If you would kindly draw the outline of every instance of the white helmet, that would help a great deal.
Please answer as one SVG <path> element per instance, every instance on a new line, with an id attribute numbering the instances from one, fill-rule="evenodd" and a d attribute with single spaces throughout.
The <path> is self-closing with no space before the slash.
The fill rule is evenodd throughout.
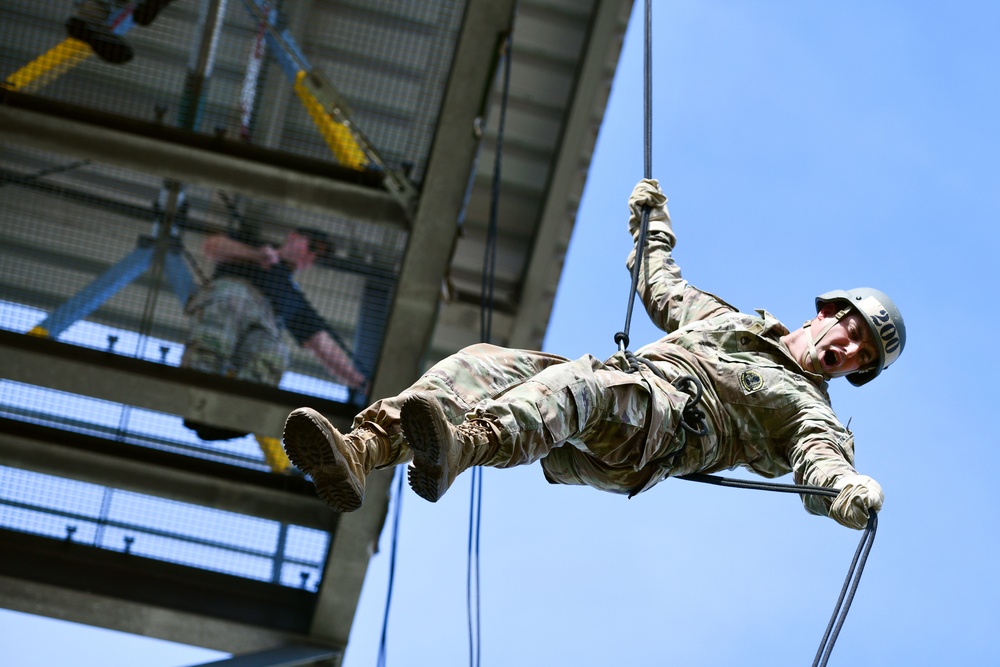
<path id="1" fill-rule="evenodd" d="M 872 380 L 883 370 L 888 367 L 900 356 L 906 341 L 906 330 L 902 315 L 892 300 L 882 292 L 876 289 L 864 287 L 847 290 L 834 290 L 816 297 L 817 312 L 829 303 L 846 304 L 859 313 L 867 323 L 878 348 L 879 358 L 878 363 L 868 368 L 848 375 L 847 379 L 855 386 L 860 386 Z"/>

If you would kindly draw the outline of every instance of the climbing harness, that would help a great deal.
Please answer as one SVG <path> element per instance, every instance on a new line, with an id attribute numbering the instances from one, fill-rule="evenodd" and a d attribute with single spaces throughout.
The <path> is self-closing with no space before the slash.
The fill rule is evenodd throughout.
<path id="1" fill-rule="evenodd" d="M 614 339 L 630 368 L 625 372 L 640 373 L 643 366 L 691 397 L 682 411 L 681 426 L 692 435 L 703 436 L 708 434 L 704 411 L 697 407 L 703 393 L 703 386 L 695 376 L 685 375 L 670 379 L 652 363 L 628 351 L 631 317 L 637 291 L 643 252 L 648 234 L 649 208 L 643 205 L 641 214 L 624 329 L 614 335 Z M 835 642 L 845 620 L 855 594 L 877 530 L 877 512 L 870 510 L 867 525 L 852 562 L 842 589 L 814 660 L 811 667 L 826 667 Z M 840 493 L 832 488 L 742 480 L 704 474 L 687 474 L 677 478 L 729 487 L 835 497 Z M 651 105 L 652 89 L 651 58 L 651 0 L 645 0 L 644 107 L 644 178 L 651 179 L 652 111 Z M 834 323 L 843 315 L 839 314 Z"/>
<path id="2" fill-rule="evenodd" d="M 631 285 L 623 331 L 617 332 L 613 338 L 630 366 L 627 372 L 640 373 L 640 363 L 659 377 L 669 382 L 677 389 L 692 396 L 682 411 L 681 426 L 692 435 L 703 436 L 708 434 L 704 411 L 697 407 L 703 393 L 703 388 L 699 379 L 691 375 L 686 375 L 670 380 L 654 365 L 647 360 L 637 357 L 627 349 L 629 344 L 629 332 L 642 261 L 642 251 L 637 251 L 631 277 Z M 645 0 L 644 42 L 644 178 L 648 179 L 652 178 L 652 71 L 651 0 Z M 637 250 L 644 247 L 648 233 L 650 211 L 648 207 L 642 206 L 639 231 L 636 243 Z"/>
<path id="3" fill-rule="evenodd" d="M 708 435 L 708 428 L 705 422 L 705 413 L 698 406 L 704 391 L 701 382 L 693 375 L 681 375 L 672 380 L 666 377 L 662 370 L 646 359 L 637 356 L 626 349 L 621 351 L 629 365 L 629 369 L 625 372 L 641 374 L 640 364 L 662 379 L 669 383 L 681 392 L 689 394 L 691 398 L 682 410 L 680 426 L 692 435 L 703 436 Z"/>

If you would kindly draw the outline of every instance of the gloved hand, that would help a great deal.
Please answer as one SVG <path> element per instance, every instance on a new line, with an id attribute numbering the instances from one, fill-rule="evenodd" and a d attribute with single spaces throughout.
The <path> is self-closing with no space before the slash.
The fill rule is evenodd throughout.
<path id="1" fill-rule="evenodd" d="M 837 482 L 835 488 L 839 489 L 839 495 L 834 499 L 829 512 L 829 516 L 841 524 L 847 527 L 860 530 L 866 527 L 869 516 L 869 509 L 879 511 L 883 504 L 884 496 L 881 486 L 869 476 L 857 474 L 848 474 L 840 477 Z"/>
<path id="2" fill-rule="evenodd" d="M 637 184 L 630 195 L 628 203 L 630 211 L 629 230 L 634 239 L 638 235 L 643 205 L 649 209 L 650 230 L 654 228 L 653 222 L 665 221 L 665 225 L 657 225 L 670 231 L 670 218 L 666 207 L 667 199 L 660 189 L 657 179 L 642 179 Z"/>

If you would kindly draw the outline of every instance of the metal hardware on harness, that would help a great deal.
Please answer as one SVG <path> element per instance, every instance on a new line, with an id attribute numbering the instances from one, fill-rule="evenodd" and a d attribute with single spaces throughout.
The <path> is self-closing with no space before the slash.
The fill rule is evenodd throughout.
<path id="1" fill-rule="evenodd" d="M 703 436 L 708 435 L 708 428 L 705 422 L 705 413 L 698 406 L 703 393 L 703 388 L 699 380 L 695 376 L 686 375 L 678 378 L 672 383 L 680 390 L 691 395 L 692 399 L 685 407 L 682 412 L 681 426 L 692 435 Z"/>
<path id="2" fill-rule="evenodd" d="M 619 345 L 619 351 L 624 352 L 629 355 L 627 348 L 629 344 L 629 338 L 627 334 L 623 332 L 617 332 L 614 337 L 615 342 Z"/>

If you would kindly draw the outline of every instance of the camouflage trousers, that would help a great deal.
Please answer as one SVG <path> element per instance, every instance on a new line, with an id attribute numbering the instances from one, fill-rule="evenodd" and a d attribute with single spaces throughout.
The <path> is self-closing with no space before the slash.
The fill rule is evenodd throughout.
<path id="1" fill-rule="evenodd" d="M 213 280 L 195 294 L 184 309 L 193 320 L 180 365 L 184 367 L 274 386 L 278 385 L 289 362 L 289 350 L 271 305 L 263 295 L 249 283 L 235 278 L 222 278 Z"/>
<path id="2" fill-rule="evenodd" d="M 541 459 L 547 480 L 558 484 L 585 484 L 606 491 L 635 494 L 667 476 L 663 463 L 683 448 L 686 440 L 680 427 L 681 412 L 691 397 L 647 370 L 631 374 L 623 356 L 616 355 L 604 363 L 589 355 L 574 361 L 551 354 L 478 344 L 440 361 L 401 395 L 378 401 L 360 413 L 355 419 L 354 428 L 371 421 L 378 425 L 400 449 L 399 463 L 410 459 L 399 425 L 399 408 L 412 393 L 430 394 L 439 402 L 448 418 L 457 425 L 468 418 L 488 418 L 499 424 L 501 433 L 501 454 L 489 465 L 502 468 L 529 464 Z"/>

